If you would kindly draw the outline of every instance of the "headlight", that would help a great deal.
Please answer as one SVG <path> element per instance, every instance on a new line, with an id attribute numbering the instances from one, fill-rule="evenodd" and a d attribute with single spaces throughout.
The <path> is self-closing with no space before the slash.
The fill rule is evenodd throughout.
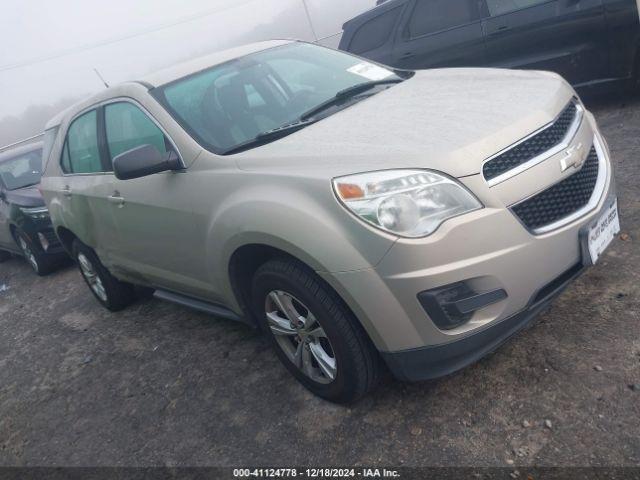
<path id="1" fill-rule="evenodd" d="M 417 238 L 430 235 L 447 219 L 482 208 L 482 204 L 461 184 L 450 178 L 432 171 L 420 170 L 390 170 L 353 175 L 334 179 L 333 186 L 338 197 L 348 209 L 369 223 L 390 233 L 406 237 Z"/>
<path id="2" fill-rule="evenodd" d="M 49 217 L 49 213 L 47 207 L 36 207 L 32 208 L 22 207 L 20 209 L 23 213 L 36 220 L 41 220 L 45 219 Z"/>

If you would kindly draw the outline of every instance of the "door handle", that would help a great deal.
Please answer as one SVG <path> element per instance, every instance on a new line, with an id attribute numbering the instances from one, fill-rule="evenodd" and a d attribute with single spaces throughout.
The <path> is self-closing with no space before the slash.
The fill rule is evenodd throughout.
<path id="1" fill-rule="evenodd" d="M 401 57 L 401 59 L 406 59 L 413 58 L 415 55 L 415 53 L 411 52 L 405 52 Z"/>
<path id="2" fill-rule="evenodd" d="M 72 196 L 72 192 L 70 187 L 67 185 L 63 188 L 62 192 L 63 196 L 69 198 Z"/>
<path id="3" fill-rule="evenodd" d="M 116 205 L 116 206 L 120 207 L 124 206 L 125 203 L 125 199 L 117 192 L 113 192 L 115 193 L 108 197 L 108 201 L 111 203 Z"/>
<path id="4" fill-rule="evenodd" d="M 502 25 L 492 29 L 488 29 L 487 35 L 490 37 L 493 36 L 498 35 L 509 31 L 513 28 L 512 27 L 508 25 Z"/>

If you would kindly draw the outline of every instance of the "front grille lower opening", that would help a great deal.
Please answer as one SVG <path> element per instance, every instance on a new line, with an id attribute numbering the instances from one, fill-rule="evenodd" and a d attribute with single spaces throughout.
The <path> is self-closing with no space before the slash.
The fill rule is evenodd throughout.
<path id="1" fill-rule="evenodd" d="M 569 216 L 583 208 L 589 203 L 597 183 L 600 165 L 598 154 L 593 146 L 581 170 L 544 191 L 512 207 L 513 212 L 529 230 L 533 231 L 559 221 Z"/>

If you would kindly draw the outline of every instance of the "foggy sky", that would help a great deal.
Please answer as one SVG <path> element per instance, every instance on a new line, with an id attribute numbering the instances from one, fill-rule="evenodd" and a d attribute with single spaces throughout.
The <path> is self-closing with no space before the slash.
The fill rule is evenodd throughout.
<path id="1" fill-rule="evenodd" d="M 0 47 L 0 119 L 10 116 L 18 117 L 31 106 L 55 104 L 65 98 L 79 99 L 104 88 L 92 68 L 97 68 L 110 84 L 133 79 L 181 60 L 239 44 L 273 38 L 297 38 L 311 41 L 315 40 L 301 0 L 111 0 L 104 2 L 89 0 L 6 0 L 0 19 L 3 35 Z M 306 0 L 313 19 L 313 28 L 319 38 L 337 34 L 346 20 L 374 5 L 376 0 Z M 28 65 L 23 64 L 34 60 L 38 61 Z M 86 46 L 96 47 L 81 51 Z"/>

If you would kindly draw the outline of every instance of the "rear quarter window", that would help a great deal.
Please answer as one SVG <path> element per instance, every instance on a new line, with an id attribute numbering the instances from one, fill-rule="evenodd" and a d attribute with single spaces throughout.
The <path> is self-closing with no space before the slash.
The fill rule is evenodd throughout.
<path id="1" fill-rule="evenodd" d="M 367 52 L 378 48 L 384 45 L 391 35 L 401 12 L 403 7 L 397 7 L 378 16 L 368 21 L 357 30 L 350 44 L 349 49 L 352 53 L 359 54 Z"/>
<path id="2" fill-rule="evenodd" d="M 43 162 L 43 172 L 45 168 L 46 169 L 52 150 L 56 140 L 59 129 L 59 127 L 55 127 L 45 131 L 44 135 L 43 144 L 43 152 L 42 156 Z"/>

